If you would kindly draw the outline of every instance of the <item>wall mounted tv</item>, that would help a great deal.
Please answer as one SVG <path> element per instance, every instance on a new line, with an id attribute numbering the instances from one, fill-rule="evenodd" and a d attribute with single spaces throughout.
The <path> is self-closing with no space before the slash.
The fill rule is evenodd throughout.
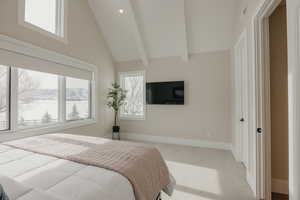
<path id="1" fill-rule="evenodd" d="M 156 82 L 146 83 L 146 102 L 147 104 L 170 105 L 184 105 L 184 81 L 177 81 L 173 82 Z"/>

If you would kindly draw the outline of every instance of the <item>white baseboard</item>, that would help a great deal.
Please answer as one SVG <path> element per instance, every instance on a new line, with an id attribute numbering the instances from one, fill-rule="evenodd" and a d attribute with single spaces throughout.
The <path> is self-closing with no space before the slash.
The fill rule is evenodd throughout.
<path id="1" fill-rule="evenodd" d="M 196 140 L 180 138 L 171 137 L 155 136 L 146 135 L 129 133 L 121 133 L 121 138 L 126 139 L 132 140 L 149 142 L 158 143 L 172 144 L 190 146 L 196 147 L 209 148 L 225 150 L 231 150 L 231 144 L 229 143 L 211 141 L 201 140 Z"/>
<path id="2" fill-rule="evenodd" d="M 276 193 L 285 194 L 289 194 L 289 185 L 288 180 L 274 179 L 272 179 L 272 192 Z"/>
<path id="3" fill-rule="evenodd" d="M 255 197 L 257 195 L 256 192 L 256 182 L 255 177 L 251 176 L 247 170 L 246 178 L 247 182 L 249 185 Z"/>
<path id="4" fill-rule="evenodd" d="M 240 160 L 234 147 L 232 145 L 231 151 L 234 158 L 236 162 L 240 162 Z"/>

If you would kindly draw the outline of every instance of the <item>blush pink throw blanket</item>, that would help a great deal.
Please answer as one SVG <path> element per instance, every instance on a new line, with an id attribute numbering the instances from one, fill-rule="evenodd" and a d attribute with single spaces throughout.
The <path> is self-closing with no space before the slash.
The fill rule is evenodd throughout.
<path id="1" fill-rule="evenodd" d="M 122 142 L 92 137 L 80 136 L 61 134 L 51 134 L 47 135 L 37 136 L 5 143 L 6 145 L 24 150 L 47 155 L 84 164 L 112 170 L 122 175 L 128 179 L 132 185 L 135 193 L 136 200 L 154 200 L 161 190 L 162 190 L 170 184 L 170 178 L 168 169 L 159 151 L 155 148 L 147 145 L 128 142 Z"/>

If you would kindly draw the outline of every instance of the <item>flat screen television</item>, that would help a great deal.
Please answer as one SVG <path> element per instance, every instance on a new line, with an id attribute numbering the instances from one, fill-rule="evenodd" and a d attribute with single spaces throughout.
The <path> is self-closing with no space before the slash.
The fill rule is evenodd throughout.
<path id="1" fill-rule="evenodd" d="M 184 81 L 177 81 L 173 82 L 158 82 L 146 83 L 146 103 L 148 104 L 169 105 L 184 105 Z"/>

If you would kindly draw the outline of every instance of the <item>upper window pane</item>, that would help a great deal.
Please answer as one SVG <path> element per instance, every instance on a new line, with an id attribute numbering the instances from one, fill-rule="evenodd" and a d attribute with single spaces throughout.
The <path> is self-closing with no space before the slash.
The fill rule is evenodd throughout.
<path id="1" fill-rule="evenodd" d="M 9 68 L 5 66 L 0 65 L 0 131 L 9 129 L 9 87 L 8 80 Z"/>
<path id="2" fill-rule="evenodd" d="M 58 13 L 58 12 L 62 12 L 62 9 L 60 9 L 62 0 L 25 0 L 25 21 L 38 27 L 54 34 L 60 35 L 59 31 L 61 22 L 59 22 L 63 19 L 61 19 L 62 13 Z"/>
<path id="3" fill-rule="evenodd" d="M 90 81 L 80 79 L 66 77 L 66 119 L 69 121 L 84 119 L 90 118 Z"/>
<path id="4" fill-rule="evenodd" d="M 58 122 L 58 76 L 50 74 L 27 70 L 19 69 L 18 72 L 18 125 L 22 127 L 33 126 L 37 126 L 52 123 Z"/>
<path id="5" fill-rule="evenodd" d="M 120 76 L 121 78 L 121 84 L 122 88 L 126 90 L 127 92 L 125 103 L 122 107 L 121 112 L 121 117 L 136 118 L 143 118 L 144 116 L 144 73 L 142 72 L 137 72 L 135 73 L 125 73 Z"/>

